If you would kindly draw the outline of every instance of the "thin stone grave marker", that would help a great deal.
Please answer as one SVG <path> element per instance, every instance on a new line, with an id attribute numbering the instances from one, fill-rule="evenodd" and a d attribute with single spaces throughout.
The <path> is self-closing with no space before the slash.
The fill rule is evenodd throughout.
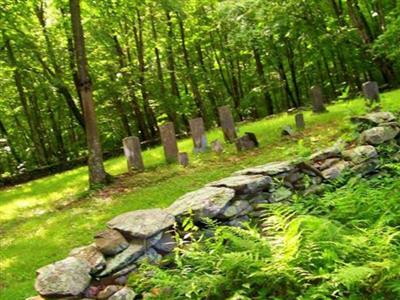
<path id="1" fill-rule="evenodd" d="M 178 152 L 179 154 L 176 138 L 174 126 L 172 122 L 168 122 L 160 127 L 160 136 L 164 151 L 165 158 L 167 163 L 173 163 L 177 162 L 178 158 Z"/>
<path id="2" fill-rule="evenodd" d="M 133 170 L 143 171 L 144 169 L 144 165 L 142 157 L 141 150 L 140 141 L 138 137 L 134 136 L 130 136 L 123 139 L 123 143 L 124 153 L 127 159 L 128 171 L 130 172 Z"/>
<path id="3" fill-rule="evenodd" d="M 234 120 L 232 113 L 229 106 L 223 106 L 218 108 L 218 110 L 221 126 L 222 129 L 224 134 L 225 140 L 229 142 L 233 142 L 236 140 L 237 136 Z"/>
<path id="4" fill-rule="evenodd" d="M 324 103 L 324 96 L 323 91 L 321 87 L 317 85 L 310 87 L 310 95 L 312 99 L 313 111 L 313 112 L 317 113 L 321 113 L 326 112 L 326 109 Z"/>
<path id="5" fill-rule="evenodd" d="M 207 150 L 207 142 L 204 125 L 204 122 L 202 118 L 197 118 L 189 120 L 189 123 L 192 137 L 194 146 L 194 151 L 195 153 L 204 152 Z"/>
<path id="6" fill-rule="evenodd" d="M 366 99 L 372 102 L 378 102 L 380 101 L 379 88 L 377 82 L 373 81 L 369 81 L 364 83 L 363 82 L 362 88 L 364 96 Z"/>
<path id="7" fill-rule="evenodd" d="M 297 129 L 303 129 L 305 128 L 304 115 L 301 113 L 297 113 L 295 116 L 295 121 Z"/>

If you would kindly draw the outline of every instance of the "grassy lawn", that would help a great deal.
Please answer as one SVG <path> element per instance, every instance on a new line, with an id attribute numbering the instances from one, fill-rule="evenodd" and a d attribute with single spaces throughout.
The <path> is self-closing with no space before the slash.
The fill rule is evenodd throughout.
<path id="1" fill-rule="evenodd" d="M 107 171 L 114 175 L 120 175 L 114 184 L 101 191 L 90 194 L 86 192 L 87 182 L 87 169 L 84 167 L 73 170 L 0 191 L 0 230 L 1 240 L 0 283 L 0 299 L 22 299 L 35 294 L 33 287 L 36 269 L 44 265 L 65 257 L 71 249 L 91 242 L 94 233 L 104 228 L 105 222 L 118 214 L 132 210 L 156 207 L 166 207 L 178 197 L 186 192 L 197 189 L 206 183 L 223 177 L 238 169 L 271 161 L 285 159 L 324 147 L 332 142 L 348 124 L 348 116 L 365 112 L 364 100 L 360 99 L 328 106 L 329 112 L 321 115 L 314 115 L 309 112 L 305 112 L 306 129 L 293 138 L 280 138 L 280 127 L 289 124 L 294 125 L 294 116 L 285 114 L 252 123 L 240 124 L 240 134 L 250 130 L 256 134 L 261 144 L 261 148 L 238 155 L 232 145 L 227 146 L 224 154 L 220 155 L 209 153 L 190 156 L 190 167 L 185 169 L 178 166 L 168 166 L 164 163 L 162 149 L 159 147 L 143 152 L 146 172 L 130 176 L 122 175 L 126 170 L 126 163 L 123 157 L 110 160 L 106 162 Z M 386 93 L 382 97 L 383 108 L 389 110 L 400 110 L 400 91 Z M 192 142 L 189 138 L 179 142 L 180 151 L 191 152 Z M 208 140 L 223 139 L 220 130 L 214 130 L 208 133 Z"/>

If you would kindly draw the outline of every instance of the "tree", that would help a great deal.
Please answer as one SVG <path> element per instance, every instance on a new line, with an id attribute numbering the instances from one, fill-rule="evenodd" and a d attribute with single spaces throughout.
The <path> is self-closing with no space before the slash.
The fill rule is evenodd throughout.
<path id="1" fill-rule="evenodd" d="M 103 164 L 103 156 L 101 143 L 97 128 L 95 108 L 93 99 L 92 84 L 89 76 L 85 45 L 85 41 L 81 21 L 80 5 L 79 0 L 69 0 L 70 7 L 71 21 L 74 40 L 75 55 L 78 72 L 79 91 L 81 95 L 82 99 L 86 132 L 87 145 L 89 153 L 88 157 L 89 179 L 90 186 L 107 183 L 108 177 Z"/>

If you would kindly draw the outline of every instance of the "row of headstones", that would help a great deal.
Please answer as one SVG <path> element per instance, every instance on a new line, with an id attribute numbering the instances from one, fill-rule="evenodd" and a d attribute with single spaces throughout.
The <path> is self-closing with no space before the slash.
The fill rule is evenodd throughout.
<path id="1" fill-rule="evenodd" d="M 312 99 L 313 111 L 313 112 L 318 113 L 322 113 L 326 111 L 325 104 L 324 105 L 325 100 L 325 96 L 321 87 L 317 85 L 314 86 L 310 88 L 310 95 Z M 362 93 L 366 100 L 373 102 L 377 102 L 380 100 L 379 87 L 377 82 L 373 81 L 369 81 L 362 84 Z"/>
<path id="2" fill-rule="evenodd" d="M 256 136 L 252 133 L 247 132 L 244 136 L 238 138 L 232 113 L 229 106 L 223 106 L 218 108 L 219 117 L 222 130 L 226 141 L 231 143 L 235 143 L 238 151 L 241 151 L 259 146 Z M 173 163 L 177 162 L 186 167 L 189 163 L 189 157 L 187 152 L 179 152 L 174 125 L 171 121 L 159 127 L 161 142 L 163 147 L 165 158 L 167 163 Z M 129 171 L 133 170 L 144 171 L 144 166 L 143 159 L 141 153 L 141 147 L 139 138 L 135 136 L 124 138 L 123 142 L 124 152 L 127 159 Z M 194 118 L 189 121 L 189 125 L 194 146 L 194 153 L 206 152 L 207 148 L 207 141 L 203 118 Z M 317 85 L 310 88 L 310 93 L 312 100 L 313 112 L 318 113 L 326 112 L 325 103 L 325 97 L 322 88 Z M 368 81 L 362 85 L 364 97 L 368 100 L 373 101 L 380 101 L 378 84 L 372 81 Z M 295 122 L 297 129 L 303 130 L 305 126 L 304 117 L 302 113 L 295 114 Z M 222 152 L 223 148 L 221 143 L 217 140 L 212 142 L 212 147 L 215 152 Z"/>
<path id="3" fill-rule="evenodd" d="M 159 127 L 160 137 L 164 152 L 166 163 L 172 163 L 179 162 L 182 166 L 187 166 L 189 162 L 188 152 L 179 152 L 174 125 L 171 121 L 165 124 Z M 144 166 L 143 159 L 141 153 L 141 147 L 139 137 L 134 136 L 123 139 L 123 144 L 124 152 L 128 162 L 128 169 L 133 170 L 144 171 Z M 207 151 L 208 147 L 205 128 L 203 119 L 199 117 L 190 120 L 189 125 L 193 142 L 195 154 Z M 223 106 L 218 109 L 221 127 L 226 141 L 231 142 L 235 142 L 237 139 L 237 135 L 233 116 L 229 106 Z M 215 152 L 222 152 L 223 148 L 221 143 L 218 141 L 214 141 L 211 146 Z"/>

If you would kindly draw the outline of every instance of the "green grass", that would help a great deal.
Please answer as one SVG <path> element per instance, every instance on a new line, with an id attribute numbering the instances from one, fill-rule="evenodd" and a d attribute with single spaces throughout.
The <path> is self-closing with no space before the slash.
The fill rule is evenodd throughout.
<path id="1" fill-rule="evenodd" d="M 106 161 L 106 169 L 113 175 L 121 175 L 115 183 L 100 192 L 87 193 L 87 169 L 84 167 L 34 181 L 8 189 L 0 190 L 0 232 L 1 236 L 0 299 L 22 299 L 34 294 L 33 284 L 37 268 L 65 257 L 72 248 L 85 244 L 90 243 L 95 232 L 104 228 L 105 222 L 118 214 L 132 210 L 155 207 L 166 207 L 178 197 L 186 192 L 197 189 L 206 183 L 226 176 L 238 169 L 271 161 L 287 159 L 308 151 L 319 149 L 329 144 L 341 134 L 340 130 L 348 124 L 347 117 L 365 112 L 364 102 L 359 99 L 353 101 L 329 106 L 329 112 L 318 116 L 306 111 L 305 116 L 307 128 L 304 132 L 298 133 L 296 138 L 284 139 L 280 137 L 280 128 L 285 125 L 294 123 L 294 116 L 283 114 L 270 119 L 240 125 L 240 132 L 252 131 L 256 134 L 261 144 L 260 148 L 246 153 L 237 154 L 232 145 L 226 146 L 226 152 L 220 156 L 210 153 L 190 156 L 190 167 L 185 169 L 174 165 L 165 165 L 161 147 L 154 148 L 143 153 L 146 171 L 132 176 L 122 175 L 126 170 L 126 163 L 123 157 Z M 382 95 L 383 109 L 400 110 L 400 90 Z M 192 144 L 190 138 L 179 142 L 180 151 L 191 152 Z M 213 130 L 207 134 L 209 141 L 217 138 L 222 139 L 221 130 Z"/>

